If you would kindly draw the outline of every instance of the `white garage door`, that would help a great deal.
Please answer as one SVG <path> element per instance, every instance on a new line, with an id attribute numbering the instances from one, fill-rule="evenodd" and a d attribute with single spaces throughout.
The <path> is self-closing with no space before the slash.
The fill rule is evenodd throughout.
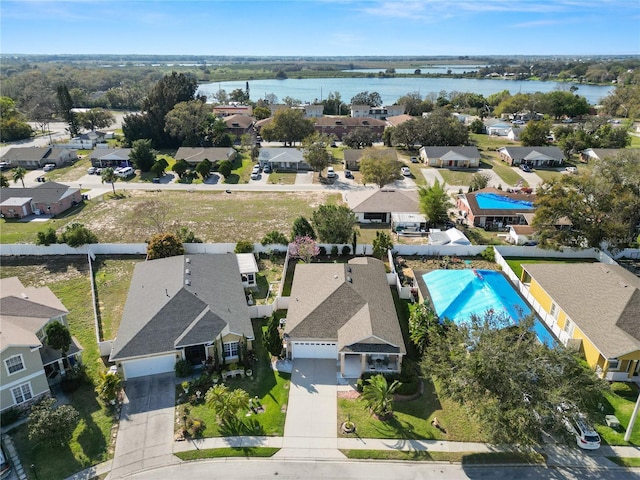
<path id="1" fill-rule="evenodd" d="M 130 360 L 123 362 L 125 379 L 170 372 L 174 370 L 176 358 L 172 353 L 171 355 L 159 356 L 142 359 Z"/>
<path id="2" fill-rule="evenodd" d="M 293 347 L 292 355 L 292 359 L 299 358 L 334 359 L 338 359 L 337 343 L 325 342 L 292 342 Z"/>

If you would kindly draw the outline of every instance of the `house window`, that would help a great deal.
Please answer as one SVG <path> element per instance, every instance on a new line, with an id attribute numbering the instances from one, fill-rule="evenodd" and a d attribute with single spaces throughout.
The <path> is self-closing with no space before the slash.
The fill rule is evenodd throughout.
<path id="1" fill-rule="evenodd" d="M 619 360 L 617 359 L 609 359 L 608 362 L 608 370 L 611 371 L 618 370 L 619 366 Z"/>
<path id="2" fill-rule="evenodd" d="M 564 327 L 564 331 L 567 332 L 570 337 L 574 336 L 573 335 L 575 325 L 570 318 L 567 317 L 565 323 Z"/>
<path id="3" fill-rule="evenodd" d="M 29 382 L 14 388 L 11 390 L 14 400 L 14 404 L 20 404 L 32 398 L 32 394 Z"/>
<path id="4" fill-rule="evenodd" d="M 249 273 L 248 275 L 247 273 L 247 277 L 248 283 L 249 283 L 253 284 L 255 281 L 254 275 L 253 273 Z"/>
<path id="5" fill-rule="evenodd" d="M 23 361 L 22 355 L 15 355 L 5 360 L 6 367 L 9 375 L 16 373 L 25 369 Z"/>
<path id="6" fill-rule="evenodd" d="M 557 320 L 559 313 L 559 309 L 557 305 L 553 302 L 552 301 L 550 312 L 551 315 Z"/>
<path id="7" fill-rule="evenodd" d="M 233 357 L 237 357 L 239 352 L 239 342 L 231 342 L 227 343 L 224 343 L 224 352 L 225 358 Z"/>

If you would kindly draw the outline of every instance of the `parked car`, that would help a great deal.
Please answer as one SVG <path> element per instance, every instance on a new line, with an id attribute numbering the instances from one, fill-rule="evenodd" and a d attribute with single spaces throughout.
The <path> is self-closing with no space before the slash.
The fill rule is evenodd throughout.
<path id="1" fill-rule="evenodd" d="M 11 473 L 11 466 L 7 456 L 6 455 L 3 446 L 0 449 L 0 478 L 3 479 L 7 478 Z"/>
<path id="2" fill-rule="evenodd" d="M 526 164 L 520 164 L 520 169 L 525 172 L 531 172 L 532 170 L 530 166 Z"/>
<path id="3" fill-rule="evenodd" d="M 0 170 L 5 170 L 10 168 L 10 164 L 7 162 L 3 162 L 5 161 L 1 162 L 0 163 Z"/>
<path id="4" fill-rule="evenodd" d="M 411 163 L 419 163 L 419 161 L 417 157 L 413 156 L 410 159 Z"/>
<path id="5" fill-rule="evenodd" d="M 577 167 L 573 166 L 567 166 L 566 169 L 567 172 L 570 173 L 577 173 Z"/>
<path id="6" fill-rule="evenodd" d="M 263 173 L 268 174 L 272 173 L 271 172 L 271 168 L 268 164 L 266 165 L 265 165 L 263 169 Z"/>
<path id="7" fill-rule="evenodd" d="M 121 178 L 127 178 L 135 174 L 135 170 L 131 167 L 124 167 L 117 172 L 116 175 Z"/>
<path id="8" fill-rule="evenodd" d="M 345 170 L 344 175 L 345 173 L 345 178 L 349 179 L 353 179 L 354 177 L 351 171 L 349 170 Z"/>
<path id="9" fill-rule="evenodd" d="M 56 165 L 51 163 L 49 164 L 45 164 L 44 168 L 43 166 L 43 171 L 46 172 L 52 171 L 52 170 L 56 168 Z"/>
<path id="10" fill-rule="evenodd" d="M 579 413 L 569 416 L 565 416 L 563 421 L 569 432 L 575 435 L 577 444 L 580 448 L 590 450 L 595 450 L 599 448 L 601 444 L 601 439 L 599 435 L 589 423 L 584 415 Z"/>
<path id="11" fill-rule="evenodd" d="M 526 122 L 523 120 L 514 120 L 512 123 L 515 125 L 524 125 Z"/>
<path id="12" fill-rule="evenodd" d="M 98 175 L 102 175 L 103 169 L 101 168 L 96 168 L 95 174 Z"/>
<path id="13" fill-rule="evenodd" d="M 405 166 L 401 168 L 401 172 L 403 176 L 411 176 L 411 172 L 409 168 Z"/>
<path id="14" fill-rule="evenodd" d="M 90 174 L 95 174 L 96 170 L 96 168 L 94 167 L 90 167 L 87 169 L 87 173 Z"/>
<path id="15" fill-rule="evenodd" d="M 327 178 L 335 178 L 336 176 L 335 172 L 333 167 L 329 166 L 327 170 Z"/>
<path id="16" fill-rule="evenodd" d="M 250 176 L 250 177 L 252 180 L 256 180 L 260 179 L 261 175 L 259 170 L 257 171 L 253 171 Z"/>
<path id="17" fill-rule="evenodd" d="M 252 174 L 254 173 L 258 173 L 258 175 L 261 171 L 261 168 L 259 164 L 257 164 L 253 166 Z"/>

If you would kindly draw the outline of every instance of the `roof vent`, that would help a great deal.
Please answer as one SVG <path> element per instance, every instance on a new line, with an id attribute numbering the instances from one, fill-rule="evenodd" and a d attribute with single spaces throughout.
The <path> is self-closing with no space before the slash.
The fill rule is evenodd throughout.
<path id="1" fill-rule="evenodd" d="M 347 270 L 350 274 L 352 271 L 351 267 L 348 267 Z"/>
<path id="2" fill-rule="evenodd" d="M 188 287 L 189 285 L 190 287 L 191 283 L 190 279 L 185 279 L 185 283 Z"/>
<path id="3" fill-rule="evenodd" d="M 192 274 L 191 273 L 190 269 L 185 269 L 185 273 L 188 275 Z"/>
<path id="4" fill-rule="evenodd" d="M 353 283 L 351 276 L 347 276 L 346 280 L 347 280 L 348 283 Z"/>
<path id="5" fill-rule="evenodd" d="M 189 257 L 186 257 L 185 261 L 187 262 L 185 263 L 189 263 L 187 264 L 191 263 L 191 261 Z"/>
<path id="6" fill-rule="evenodd" d="M 27 294 L 25 293 L 21 293 L 21 297 L 24 299 L 28 299 L 29 298 Z"/>

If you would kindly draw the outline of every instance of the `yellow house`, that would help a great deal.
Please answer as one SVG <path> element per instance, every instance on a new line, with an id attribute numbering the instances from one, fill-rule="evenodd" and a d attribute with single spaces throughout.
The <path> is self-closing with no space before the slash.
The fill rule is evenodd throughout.
<path id="1" fill-rule="evenodd" d="M 529 292 L 543 311 L 538 311 L 566 345 L 577 348 L 591 367 L 595 369 L 601 377 L 613 381 L 629 381 L 640 374 L 640 279 L 620 266 L 600 263 L 576 263 L 572 264 L 523 264 L 522 282 L 529 285 Z"/>

